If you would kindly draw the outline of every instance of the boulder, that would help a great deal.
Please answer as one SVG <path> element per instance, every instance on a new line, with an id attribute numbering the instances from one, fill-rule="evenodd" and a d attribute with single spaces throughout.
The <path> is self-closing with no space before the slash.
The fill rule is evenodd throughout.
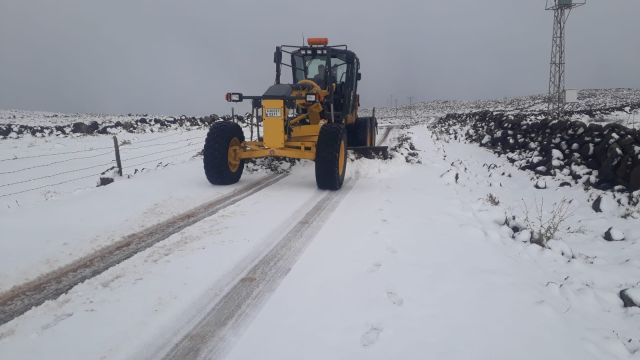
<path id="1" fill-rule="evenodd" d="M 640 307 L 640 288 L 631 288 L 625 289 L 620 291 L 619 296 L 623 302 L 624 307 Z"/>
<path id="2" fill-rule="evenodd" d="M 623 232 L 613 228 L 614 227 L 611 227 L 604 233 L 603 238 L 608 241 L 621 241 L 625 240 L 625 236 Z"/>

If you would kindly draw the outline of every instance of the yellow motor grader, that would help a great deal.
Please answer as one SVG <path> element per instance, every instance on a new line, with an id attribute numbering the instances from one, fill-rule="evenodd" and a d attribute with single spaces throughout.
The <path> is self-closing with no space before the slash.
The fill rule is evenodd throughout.
<path id="1" fill-rule="evenodd" d="M 357 88 L 361 75 L 359 71 L 360 64 L 357 56 L 344 45 L 329 46 L 327 38 L 309 38 L 306 46 L 281 45 L 277 47 L 273 57 L 276 67 L 275 83 L 261 96 L 246 96 L 241 93 L 226 93 L 226 101 L 233 102 L 252 101 L 252 109 L 248 140 L 239 124 L 232 121 L 217 121 L 210 127 L 203 150 L 205 175 L 212 184 L 225 185 L 238 182 L 242 174 L 245 160 L 266 157 L 280 157 L 311 160 L 315 161 L 315 175 L 318 189 L 339 190 L 345 178 L 347 150 L 357 151 L 365 156 L 386 155 L 388 148 L 375 146 L 377 127 L 375 112 L 370 117 L 358 117 L 359 98 Z M 282 65 L 292 70 L 292 84 L 284 84 L 280 81 Z M 290 56 L 290 62 L 283 61 L 283 54 Z"/>

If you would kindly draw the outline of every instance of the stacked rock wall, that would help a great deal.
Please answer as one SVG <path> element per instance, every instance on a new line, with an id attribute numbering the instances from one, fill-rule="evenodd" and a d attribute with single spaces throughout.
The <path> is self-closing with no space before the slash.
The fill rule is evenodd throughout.
<path id="1" fill-rule="evenodd" d="M 81 135 L 88 135 L 109 134 L 121 132 L 140 133 L 176 128 L 195 128 L 208 127 L 214 122 L 220 119 L 231 120 L 231 116 L 222 116 L 212 115 L 203 117 L 189 117 L 183 116 L 176 118 L 147 118 L 143 117 L 130 121 L 120 121 L 100 123 L 96 121 L 86 122 L 77 122 L 66 125 L 45 126 L 37 125 L 13 124 L 0 124 L 0 139 L 7 138 L 19 138 L 25 135 L 29 135 L 41 137 L 46 136 L 65 136 L 74 134 Z M 244 117 L 236 115 L 234 120 L 244 123 Z"/>
<path id="2" fill-rule="evenodd" d="M 439 119 L 431 125 L 436 131 L 454 136 L 462 136 L 468 141 L 477 143 L 507 157 L 521 168 L 531 170 L 541 175 L 555 175 L 559 173 L 572 176 L 574 180 L 600 188 L 610 188 L 616 185 L 622 185 L 631 190 L 640 190 L 640 132 L 612 122 L 605 125 L 594 123 L 587 124 L 577 121 L 539 119 L 540 115 L 524 114 L 509 115 L 502 112 L 481 111 L 465 114 L 449 114 Z"/>

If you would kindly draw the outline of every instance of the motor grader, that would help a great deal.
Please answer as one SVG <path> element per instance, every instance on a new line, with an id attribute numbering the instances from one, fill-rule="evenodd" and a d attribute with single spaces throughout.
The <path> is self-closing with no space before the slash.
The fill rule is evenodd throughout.
<path id="1" fill-rule="evenodd" d="M 344 45 L 328 45 L 328 38 L 308 38 L 307 45 L 299 46 L 283 45 L 277 46 L 274 55 L 276 70 L 275 82 L 262 96 L 248 96 L 235 92 L 226 94 L 225 99 L 230 102 L 251 101 L 252 108 L 247 139 L 240 125 L 232 121 L 218 121 L 211 126 L 206 139 L 203 152 L 205 173 L 208 180 L 214 185 L 226 185 L 238 182 L 242 174 L 245 160 L 266 157 L 279 157 L 310 160 L 315 161 L 315 176 L 318 189 L 339 190 L 344 182 L 347 160 L 347 149 L 366 155 L 386 154 L 386 147 L 376 147 L 377 123 L 374 112 L 370 117 L 358 117 L 359 97 L 357 90 L 361 75 L 359 71 L 360 65 L 358 57 Z M 292 84 L 280 83 L 282 66 L 291 68 Z M 283 60 L 283 53 L 289 57 L 289 62 Z"/>

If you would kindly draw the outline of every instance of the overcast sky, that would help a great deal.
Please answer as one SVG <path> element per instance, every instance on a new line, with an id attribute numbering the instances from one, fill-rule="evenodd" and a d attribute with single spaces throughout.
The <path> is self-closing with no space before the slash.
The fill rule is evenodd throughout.
<path id="1" fill-rule="evenodd" d="M 546 93 L 553 15 L 544 11 L 545 0 L 386 0 L 341 0 L 309 1 L 267 0 L 0 0 L 0 108 L 67 112 L 180 114 L 195 115 L 227 112 L 231 106 L 223 101 L 224 93 L 231 90 L 260 95 L 274 80 L 273 49 L 278 44 L 300 44 L 303 36 L 327 36 L 333 44 L 345 43 L 358 54 L 362 64 L 361 99 L 364 106 L 388 105 L 390 94 L 404 103 L 410 95 L 419 100 L 442 99 L 479 99 Z M 567 64 L 567 87 L 584 88 L 627 87 L 640 88 L 640 0 L 593 0 L 572 14 L 568 24 Z"/>

